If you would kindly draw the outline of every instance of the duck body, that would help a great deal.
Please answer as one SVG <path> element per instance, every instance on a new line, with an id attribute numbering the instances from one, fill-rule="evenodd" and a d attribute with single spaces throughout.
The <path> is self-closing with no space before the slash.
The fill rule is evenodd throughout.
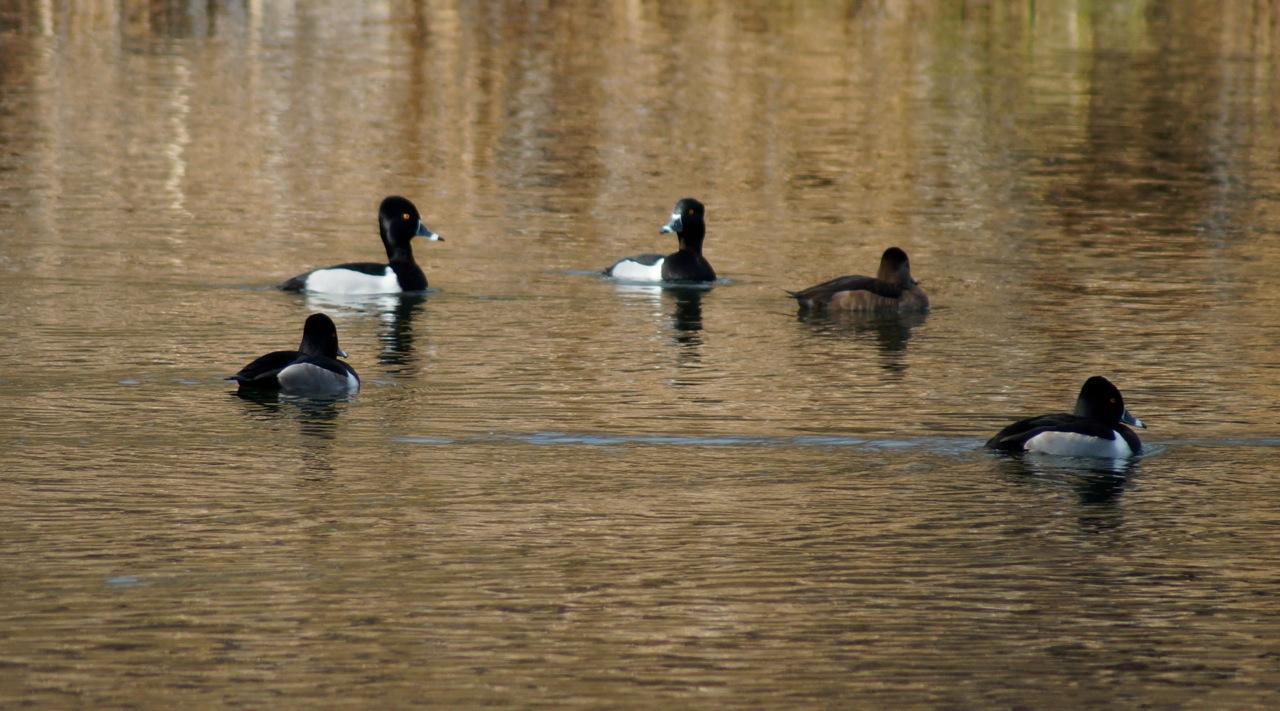
<path id="1" fill-rule="evenodd" d="M 351 366 L 338 360 L 338 356 L 346 354 L 338 347 L 336 328 L 327 314 L 312 314 L 305 323 L 302 341 L 298 350 L 284 350 L 271 352 L 255 359 L 227 380 L 237 381 L 240 391 L 279 392 L 286 394 L 305 396 L 339 396 L 358 392 L 360 385 L 359 377 Z"/>
<path id="2" fill-rule="evenodd" d="M 904 251 L 896 247 L 891 247 L 883 253 L 877 277 L 857 275 L 841 276 L 799 291 L 788 292 L 803 310 L 839 312 L 922 312 L 929 308 L 929 298 L 911 275 L 908 257 Z"/>
<path id="3" fill-rule="evenodd" d="M 620 280 L 632 281 L 659 282 L 663 280 L 662 273 L 666 255 L 658 254 L 643 254 L 622 259 L 616 262 L 605 270 L 604 274 Z"/>
<path id="4" fill-rule="evenodd" d="M 280 370 L 276 376 L 282 393 L 307 396 L 338 396 L 358 393 L 360 387 L 360 379 L 352 367 L 336 359 L 311 356 L 302 356 Z"/>
<path id="5" fill-rule="evenodd" d="M 305 291 L 346 294 L 379 294 L 424 291 L 428 283 L 424 272 L 415 263 L 403 264 L 383 264 L 367 262 L 343 264 L 316 270 L 293 278 L 281 285 L 282 289 L 289 291 Z"/>
<path id="6" fill-rule="evenodd" d="M 666 255 L 649 253 L 620 259 L 604 271 L 605 275 L 624 281 L 686 283 L 702 283 L 715 281 L 717 276 L 713 268 L 702 254 L 702 247 L 705 236 L 705 207 L 694 198 L 684 198 L 677 202 L 669 221 L 660 229 L 660 233 L 675 233 L 678 240 L 678 251 Z"/>
<path id="7" fill-rule="evenodd" d="M 1018 421 L 1002 429 L 985 444 L 989 448 L 1010 452 L 1035 452 L 1049 455 L 1106 458 L 1126 458 L 1142 453 L 1142 442 L 1128 425 L 1145 428 L 1145 424 L 1127 412 L 1119 390 L 1103 376 L 1092 376 L 1082 387 L 1073 412 L 1043 415 Z"/>
<path id="8" fill-rule="evenodd" d="M 304 291 L 347 294 L 374 294 L 424 291 L 428 286 L 426 274 L 414 260 L 411 244 L 413 237 L 421 237 L 429 241 L 443 241 L 442 237 L 425 226 L 417 209 L 411 201 L 399 196 L 389 196 L 383 200 L 379 208 L 379 231 L 388 259 L 388 263 L 359 262 L 342 264 L 306 272 L 290 279 L 279 286 L 286 291 Z"/>

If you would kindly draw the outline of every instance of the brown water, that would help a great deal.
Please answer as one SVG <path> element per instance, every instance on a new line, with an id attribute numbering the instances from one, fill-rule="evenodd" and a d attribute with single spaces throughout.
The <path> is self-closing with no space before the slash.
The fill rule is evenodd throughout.
<path id="1" fill-rule="evenodd" d="M 0 705 L 81 706 L 788 706 L 1259 707 L 1280 705 L 1280 419 L 1280 123 L 1280 12 L 1274 3 L 786 3 L 36 2 L 0 0 Z M 1114 379 L 1147 429 L 1148 455 L 1127 468 L 1004 459 L 981 450 L 983 440 L 1014 417 L 1068 408 L 1081 382 L 1095 372 Z M 330 299 L 283 294 L 270 286 L 307 268 L 379 257 L 375 205 L 389 193 L 409 195 L 447 242 L 416 247 L 434 288 L 427 298 Z M 259 353 L 295 344 L 307 313 L 331 313 L 365 390 L 343 403 L 239 400 L 222 379 Z M 936 307 L 922 319 L 800 320 L 783 292 L 843 273 L 869 273 L 885 246 L 903 246 Z M 670 248 L 656 229 L 685 194 L 708 205 L 707 256 L 726 280 L 705 293 L 617 286 L 592 274 L 620 256 Z"/>

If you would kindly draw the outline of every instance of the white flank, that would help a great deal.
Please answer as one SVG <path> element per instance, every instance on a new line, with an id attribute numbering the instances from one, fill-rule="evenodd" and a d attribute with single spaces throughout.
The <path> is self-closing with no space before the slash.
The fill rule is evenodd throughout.
<path id="1" fill-rule="evenodd" d="M 1101 458 L 1126 458 L 1132 456 L 1133 452 L 1123 437 L 1117 432 L 1113 432 L 1114 439 L 1110 440 L 1076 433 L 1051 431 L 1042 433 L 1026 441 L 1024 447 L 1026 451 L 1062 456 L 1096 457 Z"/>
<path id="2" fill-rule="evenodd" d="M 306 290 L 319 292 L 353 294 L 376 294 L 402 292 L 401 288 L 393 270 L 388 266 L 382 276 L 376 276 L 345 269 L 322 269 L 312 272 L 306 279 Z"/>
<path id="3" fill-rule="evenodd" d="M 658 282 L 662 281 L 662 267 L 665 259 L 660 259 L 653 265 L 646 265 L 627 259 L 621 260 L 612 267 L 611 276 L 619 280 Z"/>
<path id="4" fill-rule="evenodd" d="M 277 376 L 283 392 L 287 394 L 309 396 L 329 396 L 353 393 L 359 391 L 359 380 L 349 373 L 338 373 L 310 363 L 296 363 L 281 370 Z"/>

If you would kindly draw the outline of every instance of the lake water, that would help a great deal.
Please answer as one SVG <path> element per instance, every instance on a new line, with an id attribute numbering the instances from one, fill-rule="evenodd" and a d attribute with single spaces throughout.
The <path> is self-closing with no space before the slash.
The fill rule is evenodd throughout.
<path id="1" fill-rule="evenodd" d="M 1280 286 L 1280 9 L 1272 2 L 772 3 L 124 2 L 0 0 L 0 706 L 230 706 L 857 707 L 1275 707 L 1280 704 Z M 1147 455 L 1130 464 L 1000 458 L 981 445 L 1012 418 L 1067 409 L 1090 374 L 1112 378 L 1146 429 Z M 310 267 L 382 257 L 374 213 L 386 194 L 408 195 L 447 242 L 415 245 L 434 289 L 425 297 L 342 299 L 286 294 L 271 286 Z M 259 353 L 296 346 L 304 318 L 329 312 L 365 388 L 350 401 L 242 400 L 223 379 Z M 913 319 L 800 319 L 785 292 L 846 273 L 871 273 L 889 245 L 904 247 L 935 308 Z M 595 274 L 620 256 L 671 249 L 658 228 L 684 195 L 707 204 L 707 256 L 725 279 L 708 291 L 617 286 Z"/>

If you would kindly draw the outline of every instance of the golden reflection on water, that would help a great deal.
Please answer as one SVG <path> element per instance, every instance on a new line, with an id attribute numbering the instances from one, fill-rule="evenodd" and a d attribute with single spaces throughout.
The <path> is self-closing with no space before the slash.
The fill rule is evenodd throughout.
<path id="1" fill-rule="evenodd" d="M 802 3 L 86 2 L 0 0 L 0 327 L 7 350 L 0 399 L 9 418 L 0 435 L 0 702 L 50 705 L 335 703 L 681 705 L 1276 705 L 1272 460 L 1276 438 L 1280 162 L 1275 3 L 889 2 Z M 1133 466 L 1098 468 L 988 457 L 977 447 L 1010 417 L 1066 408 L 1086 373 L 1110 375 L 1145 421 L 1154 453 Z M 221 377 L 320 310 L 332 313 L 367 387 L 351 402 L 244 401 L 229 395 Z M 407 194 L 449 241 L 416 249 L 436 291 L 424 297 L 357 299 L 282 295 L 268 287 L 308 267 L 381 258 L 373 210 L 387 193 Z M 904 247 L 936 308 L 914 319 L 798 318 L 784 291 L 844 273 L 869 273 L 888 244 Z M 620 256 L 671 248 L 657 228 L 673 201 L 688 194 L 708 204 L 707 255 L 726 280 L 708 291 L 615 286 L 592 274 Z"/>

